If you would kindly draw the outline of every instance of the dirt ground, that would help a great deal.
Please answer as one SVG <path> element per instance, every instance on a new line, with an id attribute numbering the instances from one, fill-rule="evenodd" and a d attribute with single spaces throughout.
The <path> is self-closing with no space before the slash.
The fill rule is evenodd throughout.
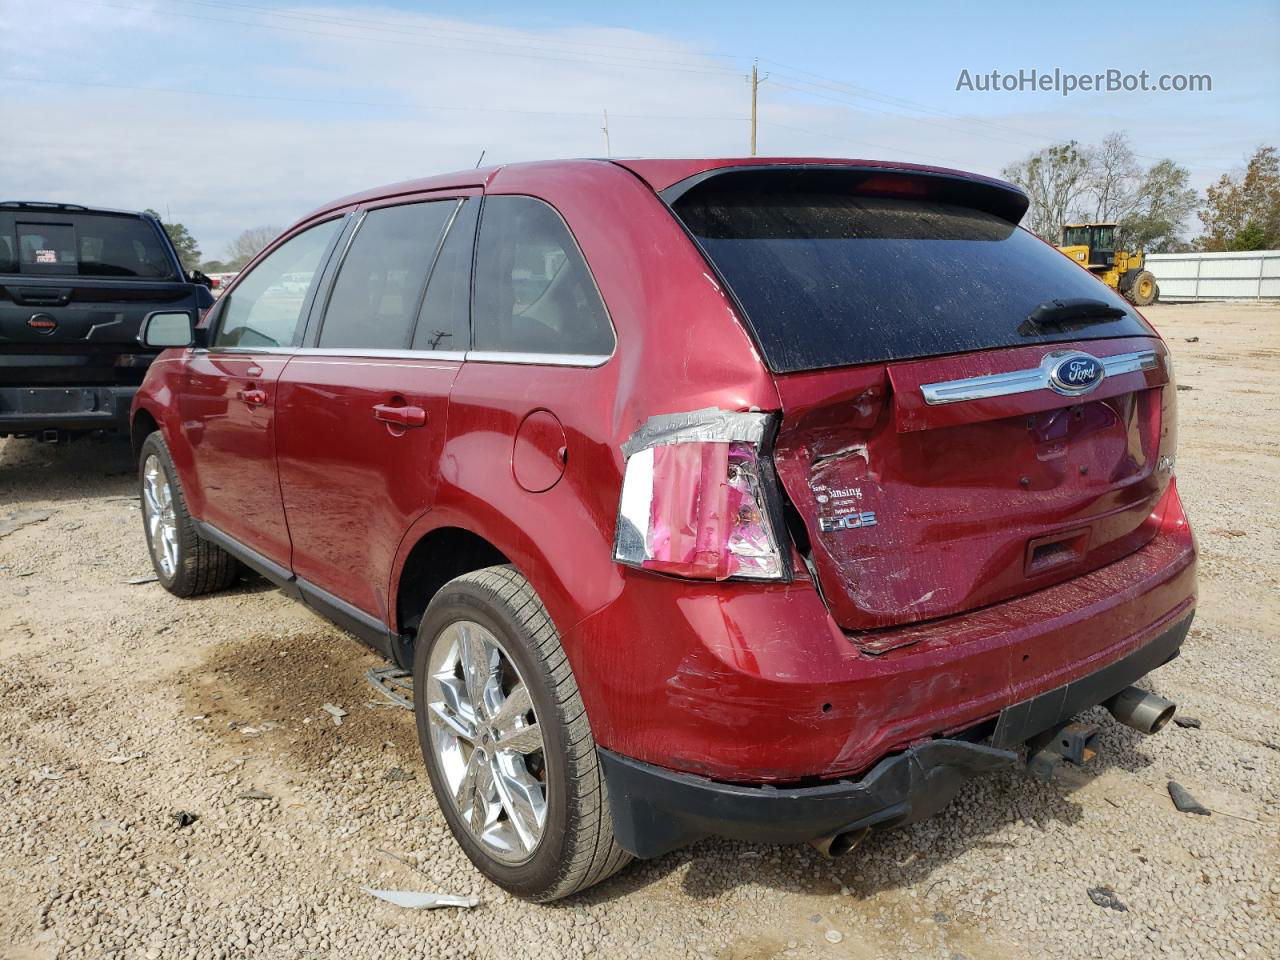
<path id="1" fill-rule="evenodd" d="M 828 863 L 807 847 L 781 848 L 709 840 L 655 861 L 637 864 L 584 895 L 550 906 L 527 906 L 484 882 L 453 844 L 428 789 L 410 714 L 376 701 L 362 675 L 380 661 L 366 648 L 256 579 L 223 594 L 182 602 L 141 578 L 151 575 L 126 445 L 86 441 L 58 448 L 0 440 L 0 958 L 431 957 L 851 957 L 1280 957 L 1280 536 L 1280 305 L 1156 306 L 1147 312 L 1173 347 L 1180 387 L 1178 482 L 1202 548 L 1200 612 L 1183 656 L 1154 675 L 1150 685 L 1202 724 L 1145 738 L 1106 720 L 1101 754 L 1090 768 L 1048 786 L 1012 773 L 972 783 L 942 815 L 907 829 L 874 836 L 847 858 Z M 413 912 L 374 900 L 361 886 L 474 894 L 477 908 Z M 1165 792 L 1168 779 L 1178 780 L 1213 812 L 1209 817 L 1177 813 Z M 1094 904 L 1087 890 L 1108 886 L 1124 909 Z M 328 702 L 349 711 L 340 726 L 321 707 Z M 179 810 L 199 818 L 180 827 Z"/>

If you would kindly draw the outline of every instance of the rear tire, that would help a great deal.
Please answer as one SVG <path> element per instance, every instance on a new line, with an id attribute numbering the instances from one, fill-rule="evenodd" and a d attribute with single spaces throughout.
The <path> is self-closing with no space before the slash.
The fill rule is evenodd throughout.
<path id="1" fill-rule="evenodd" d="M 237 580 L 241 571 L 239 561 L 214 544 L 201 538 L 187 509 L 179 477 L 162 434 L 156 430 L 146 437 L 139 453 L 139 477 L 145 535 L 156 576 L 165 589 L 178 597 L 190 597 L 226 588 Z"/>
<path id="2" fill-rule="evenodd" d="M 419 627 L 413 665 L 415 711 L 420 742 L 434 793 L 453 835 L 473 864 L 494 883 L 524 899 L 543 903 L 578 892 L 612 875 L 631 859 L 614 839 L 607 787 L 578 687 L 554 625 L 530 583 L 510 566 L 493 566 L 458 577 L 445 585 L 431 601 Z"/>
<path id="3" fill-rule="evenodd" d="M 1155 302 L 1158 296 L 1158 288 L 1153 274 L 1146 270 L 1142 270 L 1137 273 L 1130 285 L 1126 295 L 1131 302 L 1138 306 L 1146 306 Z"/>

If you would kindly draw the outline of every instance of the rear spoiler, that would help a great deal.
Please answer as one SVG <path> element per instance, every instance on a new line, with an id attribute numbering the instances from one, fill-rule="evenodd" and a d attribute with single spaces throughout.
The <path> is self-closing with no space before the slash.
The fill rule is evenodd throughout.
<path id="1" fill-rule="evenodd" d="M 704 171 L 673 184 L 658 193 L 670 207 L 691 192 L 713 182 L 717 186 L 749 191 L 756 189 L 777 192 L 792 189 L 827 190 L 872 196 L 900 197 L 953 204 L 987 212 L 1014 224 L 1019 223 L 1029 206 L 1029 197 L 1017 187 L 1006 182 L 973 175 L 916 169 L 846 164 L 782 163 L 722 167 Z"/>

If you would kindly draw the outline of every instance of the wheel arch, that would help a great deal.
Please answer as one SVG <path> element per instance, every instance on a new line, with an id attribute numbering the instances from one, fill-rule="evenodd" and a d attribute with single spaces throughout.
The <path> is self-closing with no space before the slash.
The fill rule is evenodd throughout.
<path id="1" fill-rule="evenodd" d="M 395 630 L 412 641 L 425 610 L 438 590 L 452 579 L 485 567 L 512 563 L 507 554 L 488 539 L 463 526 L 447 524 L 418 533 L 411 546 L 402 549 L 402 559 L 398 562 L 393 590 Z"/>
<path id="2" fill-rule="evenodd" d="M 133 413 L 130 426 L 130 436 L 133 458 L 135 462 L 139 459 L 143 445 L 149 435 L 160 429 L 159 421 L 147 408 L 138 408 Z"/>

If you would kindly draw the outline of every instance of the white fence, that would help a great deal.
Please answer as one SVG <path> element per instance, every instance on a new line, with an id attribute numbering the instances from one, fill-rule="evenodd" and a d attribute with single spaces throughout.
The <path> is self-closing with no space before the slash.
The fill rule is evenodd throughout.
<path id="1" fill-rule="evenodd" d="M 1146 257 L 1146 266 L 1156 277 L 1162 301 L 1237 300 L 1280 299 L 1280 250 L 1250 252 L 1150 254 Z"/>

